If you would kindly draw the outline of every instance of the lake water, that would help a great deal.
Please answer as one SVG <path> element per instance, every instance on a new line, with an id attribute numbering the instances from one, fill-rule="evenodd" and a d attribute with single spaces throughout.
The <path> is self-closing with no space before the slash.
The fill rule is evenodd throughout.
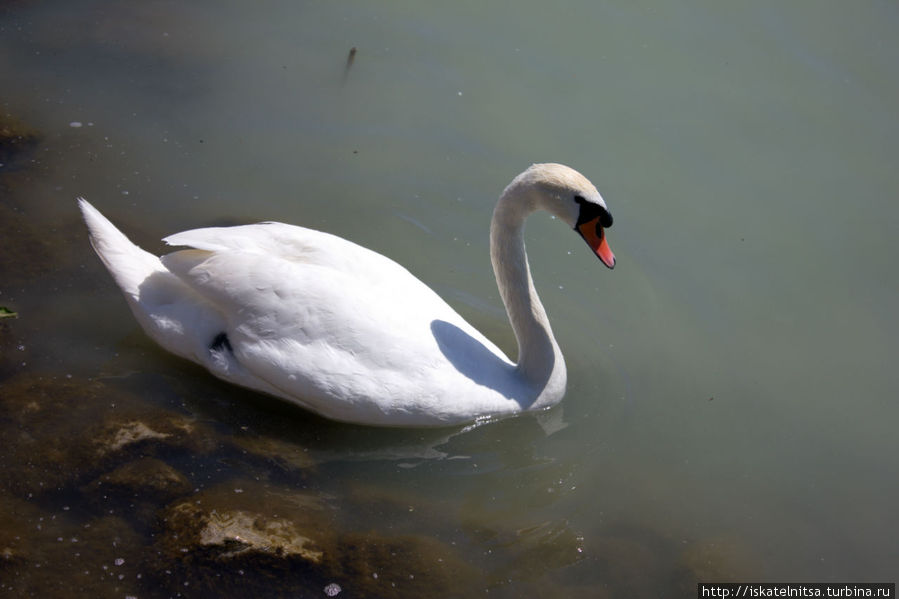
<path id="1" fill-rule="evenodd" d="M 305 577 L 252 561 L 256 595 L 310 596 L 360 597 L 416 596 L 409 559 L 434 596 L 695 597 L 697 581 L 896 581 L 899 559 L 899 326 L 895 234 L 899 227 L 899 6 L 888 1 L 700 2 L 453 2 L 113 2 L 12 2 L 0 9 L 0 110 L 37 133 L 22 153 L 1 153 L 0 303 L 20 315 L 0 322 L 0 420 L 9 443 L 0 450 L 0 505 L 8 521 L 0 538 L 0 589 L 23 596 L 246 596 L 226 558 L 152 561 L 165 553 L 166 505 L 194 494 L 209 502 L 215 490 L 247 496 L 259 509 L 299 491 L 325 507 L 327 527 L 356 561 L 351 574 L 314 570 Z M 534 161 L 569 163 L 598 185 L 616 220 L 608 235 L 619 265 L 608 272 L 571 232 L 544 214 L 529 220 L 527 242 L 534 277 L 568 364 L 569 393 L 557 409 L 474 428 L 421 432 L 338 425 L 225 384 L 163 352 L 145 338 L 87 241 L 73 198 L 83 195 L 147 249 L 159 252 L 168 233 L 199 226 L 277 220 L 329 231 L 381 252 L 407 266 L 510 354 L 516 349 L 489 267 L 487 231 L 494 201 L 508 181 Z M 165 427 L 118 459 L 88 460 L 83 435 L 125 404 L 131 414 L 184 419 L 203 427 L 186 441 Z M 96 482 L 144 458 L 192 490 L 138 500 L 146 488 L 99 502 Z"/>

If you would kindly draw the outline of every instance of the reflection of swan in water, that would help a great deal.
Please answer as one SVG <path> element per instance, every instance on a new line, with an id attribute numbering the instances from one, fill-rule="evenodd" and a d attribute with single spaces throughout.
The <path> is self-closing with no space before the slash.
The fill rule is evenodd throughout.
<path id="1" fill-rule="evenodd" d="M 190 247 L 158 258 L 137 247 L 85 200 L 80 202 L 94 247 L 124 293 L 135 316 L 149 336 L 171 352 L 198 363 L 221 379 L 282 398 L 333 419 L 363 424 L 402 426 L 433 426 L 450 425 L 548 407 L 560 401 L 566 385 L 565 364 L 530 276 L 523 235 L 526 216 L 543 208 L 576 230 L 609 269 L 616 263 L 603 232 L 613 221 L 598 191 L 584 176 L 560 164 L 537 164 L 517 176 L 503 192 L 495 208 L 490 231 L 491 258 L 500 292 L 518 342 L 519 362 L 514 363 L 416 277 L 390 259 L 330 234 L 278 223 L 200 229 L 174 234 L 164 240 L 171 245 Z"/>
<path id="2" fill-rule="evenodd" d="M 254 422 L 251 433 L 231 436 L 231 441 L 242 450 L 272 463 L 281 464 L 287 469 L 305 469 L 337 463 L 363 463 L 378 464 L 387 471 L 428 466 L 462 474 L 482 473 L 506 467 L 522 468 L 541 462 L 546 458 L 534 456 L 534 451 L 542 442 L 568 426 L 563 409 L 548 410 L 534 413 L 528 417 L 497 420 L 481 420 L 460 428 L 399 429 L 349 427 L 341 424 L 332 424 L 316 419 L 304 421 L 298 425 L 296 419 L 285 419 L 276 405 L 270 405 L 268 409 L 252 411 Z M 497 444 L 496 439 L 507 439 L 515 442 Z M 435 462 L 453 462 L 454 465 L 437 466 Z"/>

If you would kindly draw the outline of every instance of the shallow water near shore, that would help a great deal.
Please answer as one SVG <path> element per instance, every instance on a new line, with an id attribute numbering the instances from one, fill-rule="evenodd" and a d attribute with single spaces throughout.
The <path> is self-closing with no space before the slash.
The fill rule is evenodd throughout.
<path id="1" fill-rule="evenodd" d="M 573 4 L 565 11 L 539 3 L 365 4 L 95 2 L 13 2 L 0 9 L 0 227 L 0 304 L 19 314 L 0 322 L 0 590 L 14 596 L 184 597 L 472 597 L 690 597 L 699 581 L 894 581 L 899 544 L 899 448 L 896 440 L 899 338 L 894 232 L 899 224 L 899 75 L 899 11 L 893 3 Z M 568 364 L 569 388 L 563 404 L 548 412 L 471 427 L 418 431 L 344 426 L 223 383 L 154 346 L 142 333 L 88 241 L 73 198 L 83 195 L 145 249 L 163 253 L 162 236 L 192 227 L 278 220 L 336 233 L 395 259 L 432 287 L 511 356 L 515 347 L 489 266 L 487 232 L 494 200 L 513 175 L 539 160 L 567 163 L 596 183 L 616 219 L 608 237 L 619 264 L 608 272 L 570 230 L 543 214 L 528 221 L 527 244 L 534 277 Z"/>

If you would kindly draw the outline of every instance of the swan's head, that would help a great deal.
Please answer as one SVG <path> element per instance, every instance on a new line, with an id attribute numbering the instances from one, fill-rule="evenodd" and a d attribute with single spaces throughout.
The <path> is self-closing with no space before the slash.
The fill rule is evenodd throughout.
<path id="1" fill-rule="evenodd" d="M 605 229 L 612 226 L 613 219 L 602 197 L 594 185 L 580 173 L 564 165 L 548 163 L 550 164 L 535 164 L 522 173 L 510 184 L 509 188 L 515 188 L 532 202 L 532 209 L 545 209 L 577 231 L 601 261 L 609 268 L 614 268 L 616 260 L 606 240 Z"/>

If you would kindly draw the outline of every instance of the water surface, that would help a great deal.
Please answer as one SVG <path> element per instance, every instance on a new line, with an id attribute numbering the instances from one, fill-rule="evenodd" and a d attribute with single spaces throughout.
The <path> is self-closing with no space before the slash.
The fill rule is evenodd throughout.
<path id="1" fill-rule="evenodd" d="M 697 580 L 895 581 L 899 463 L 896 438 L 899 277 L 895 275 L 899 138 L 899 9 L 890 2 L 574 3 L 564 10 L 544 3 L 371 3 L 96 2 L 13 3 L 0 11 L 0 109 L 40 132 L 38 141 L 0 166 L 4 249 L 0 301 L 21 315 L 0 325 L 6 432 L 22 442 L 0 453 L 6 476 L 0 495 L 23 530 L 6 540 L 16 558 L 0 568 L 0 586 L 36 595 L 82 588 L 109 597 L 175 595 L 183 580 L 226 574 L 207 565 L 166 574 L 151 563 L 166 498 L 141 506 L 119 498 L 111 521 L 89 485 L 122 465 L 57 462 L 85 473 L 60 475 L 40 448 L 80 446 L 78 432 L 122 405 L 145 417 L 172 412 L 203 425 L 209 448 L 180 442 L 140 448 L 181 474 L 199 494 L 223 488 L 266 496 L 301 490 L 334 507 L 327 526 L 372 547 L 414 535 L 416 552 L 455 564 L 440 591 L 449 596 L 476 591 L 495 596 L 691 596 Z M 616 220 L 608 235 L 619 265 L 608 272 L 561 223 L 539 214 L 528 223 L 528 248 L 536 282 L 569 365 L 569 394 L 556 410 L 467 430 L 385 431 L 334 424 L 221 383 L 159 350 L 143 337 L 82 231 L 73 198 L 83 194 L 146 249 L 162 252 L 161 236 L 195 226 L 277 220 L 328 230 L 384 253 L 407 266 L 510 354 L 515 348 L 490 271 L 486 235 L 493 202 L 509 179 L 536 160 L 575 166 L 598 185 Z M 335 581 L 348 596 L 391 596 L 382 578 L 309 581 L 309 597 Z M 65 419 L 23 420 L 37 392 L 79 403 Z M 122 580 L 101 567 L 116 568 L 108 538 L 127 548 Z M 76 554 L 68 540 L 87 525 L 98 532 Z M 397 574 L 404 566 L 374 559 L 367 549 L 355 554 Z M 278 597 L 277 575 L 256 591 Z"/>

